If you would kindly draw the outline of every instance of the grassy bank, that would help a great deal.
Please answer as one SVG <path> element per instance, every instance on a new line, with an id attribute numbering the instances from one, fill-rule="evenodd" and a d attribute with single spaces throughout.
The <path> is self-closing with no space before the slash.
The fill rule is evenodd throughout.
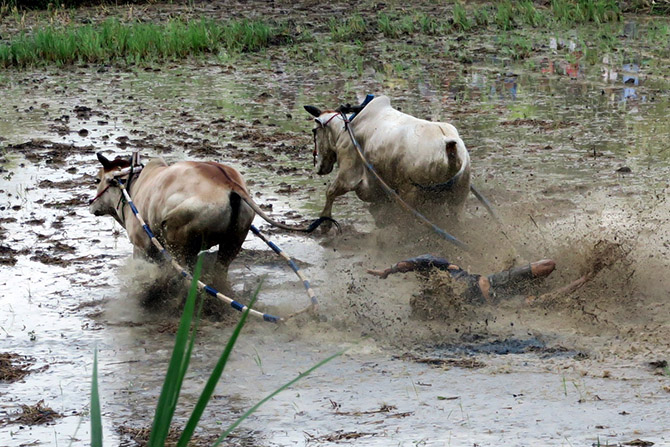
<path id="1" fill-rule="evenodd" d="M 75 63 L 106 63 L 119 61 L 134 64 L 179 59 L 191 55 L 224 51 L 234 53 L 257 51 L 285 38 L 280 29 L 261 22 L 243 21 L 218 22 L 204 19 L 190 22 L 173 19 L 161 24 L 147 23 L 124 24 L 116 19 L 108 19 L 98 25 L 55 27 L 50 26 L 39 29 L 31 34 L 22 34 L 16 37 L 7 45 L 0 45 L 0 67 L 22 67 L 54 64 L 58 66 Z"/>
<path id="2" fill-rule="evenodd" d="M 354 10 L 346 16 L 336 18 L 315 12 L 279 25 L 271 21 L 258 20 L 220 21 L 209 19 L 173 19 L 158 23 L 132 21 L 128 24 L 111 18 L 94 25 L 69 25 L 46 24 L 33 31 L 25 31 L 16 35 L 5 44 L 0 44 L 0 67 L 21 67 L 83 63 L 122 63 L 139 65 L 184 58 L 192 55 L 224 53 L 230 55 L 258 51 L 273 45 L 291 45 L 298 54 L 307 47 L 310 61 L 318 62 L 323 58 L 342 59 L 346 67 L 362 65 L 361 60 L 365 55 L 365 43 L 383 40 L 392 44 L 412 37 L 424 42 L 441 41 L 445 48 L 458 48 L 456 59 L 466 63 L 474 59 L 463 44 L 473 35 L 489 34 L 496 53 L 517 60 L 529 57 L 537 50 L 533 36 L 541 36 L 550 30 L 554 33 L 569 32 L 579 40 L 580 51 L 590 60 L 598 53 L 616 48 L 623 14 L 618 2 L 613 0 L 553 0 L 549 3 L 537 4 L 531 0 L 503 1 L 472 5 L 457 1 L 445 8 L 444 14 L 418 8 L 406 10 L 391 6 L 379 12 L 365 14 Z M 649 26 L 650 40 L 659 51 L 669 46 L 670 25 Z"/>

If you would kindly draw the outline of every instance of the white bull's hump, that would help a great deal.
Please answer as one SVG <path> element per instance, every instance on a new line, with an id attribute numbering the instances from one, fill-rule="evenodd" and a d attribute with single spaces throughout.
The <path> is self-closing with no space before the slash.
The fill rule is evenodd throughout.
<path id="1" fill-rule="evenodd" d="M 455 126 L 449 123 L 443 122 L 435 122 L 415 117 L 400 111 L 392 107 L 390 98 L 384 95 L 381 95 L 373 99 L 356 117 L 353 122 L 358 123 L 365 121 L 369 121 L 376 122 L 381 127 L 405 125 L 424 125 L 428 128 L 432 127 L 441 128 L 446 137 L 453 138 L 459 138 L 459 134 Z"/>

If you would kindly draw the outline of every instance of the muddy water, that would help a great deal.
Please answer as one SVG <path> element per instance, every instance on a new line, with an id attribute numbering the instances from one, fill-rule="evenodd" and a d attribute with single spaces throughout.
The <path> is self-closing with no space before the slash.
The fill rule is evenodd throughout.
<path id="1" fill-rule="evenodd" d="M 345 75 L 336 84 L 309 78 L 287 63 L 267 68 L 252 59 L 233 66 L 209 63 L 127 73 L 104 67 L 5 75 L 0 113 L 2 245 L 13 249 L 0 266 L 0 351 L 31 356 L 35 372 L 20 382 L 2 385 L 1 444 L 87 445 L 88 405 L 93 348 L 97 345 L 106 443 L 134 445 L 123 432 L 149 426 L 173 339 L 176 317 L 142 309 L 138 303 L 145 284 L 157 274 L 156 267 L 134 260 L 124 230 L 110 220 L 89 216 L 86 203 L 94 191 L 95 151 L 111 149 L 119 153 L 141 146 L 143 155 L 228 161 L 243 172 L 260 204 L 271 206 L 271 214 L 296 223 L 319 213 L 327 180 L 311 174 L 310 122 L 301 105 L 331 106 L 360 98 L 367 92 L 388 94 L 405 112 L 455 123 L 471 150 L 475 181 L 498 205 L 508 228 L 504 239 L 472 199 L 462 228 L 455 230 L 486 256 L 460 253 L 407 223 L 405 230 L 375 228 L 364 206 L 351 197 L 338 200 L 335 213 L 344 225 L 344 234 L 308 237 L 272 233 L 272 239 L 301 261 L 323 304 L 319 321 L 301 317 L 281 326 L 250 322 L 205 416 L 203 438 L 216 433 L 263 396 L 328 355 L 348 347 L 347 353 L 273 400 L 240 427 L 234 443 L 245 445 L 290 445 L 352 443 L 364 445 L 525 445 L 535 441 L 550 445 L 613 444 L 641 439 L 663 445 L 669 442 L 666 409 L 669 375 L 648 363 L 668 358 L 667 279 L 668 206 L 666 202 L 669 81 L 633 57 L 629 60 L 607 58 L 595 66 L 541 58 L 531 68 L 484 61 L 451 70 L 440 79 L 412 72 L 403 83 L 376 75 Z M 426 252 L 443 255 L 481 273 L 544 257 L 556 258 L 558 269 L 541 293 L 579 277 L 601 238 L 621 244 L 621 257 L 578 293 L 530 307 L 521 297 L 481 307 L 463 305 L 442 309 L 438 319 L 415 319 L 408 303 L 426 290 L 440 290 L 433 279 L 407 274 L 381 281 L 364 276 L 365 267 L 383 268 L 400 259 Z M 263 308 L 284 316 L 309 303 L 289 270 L 250 237 L 230 273 L 242 301 L 264 276 Z M 204 323 L 177 417 L 182 423 L 231 331 L 231 323 Z M 21 405 L 41 401 L 64 416 L 50 425 L 22 426 L 11 422 Z M 12 146 L 34 140 L 32 146 Z"/>

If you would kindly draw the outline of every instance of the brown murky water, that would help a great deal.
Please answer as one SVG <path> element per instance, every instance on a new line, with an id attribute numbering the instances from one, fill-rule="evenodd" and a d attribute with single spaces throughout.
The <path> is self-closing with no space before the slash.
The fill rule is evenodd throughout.
<path id="1" fill-rule="evenodd" d="M 365 206 L 350 196 L 337 200 L 335 214 L 344 225 L 344 233 L 309 237 L 272 233 L 272 239 L 303 263 L 322 303 L 320 322 L 301 317 L 279 326 L 253 321 L 248 324 L 206 414 L 201 436 L 219 432 L 260 398 L 326 356 L 346 347 L 347 353 L 270 402 L 239 428 L 232 444 L 268 446 L 353 443 L 357 445 L 611 445 L 641 439 L 663 445 L 669 442 L 666 406 L 670 384 L 667 372 L 648 363 L 668 359 L 668 206 L 667 202 L 670 80 L 634 50 L 593 65 L 548 57 L 523 66 L 490 59 L 456 66 L 441 76 L 413 72 L 396 79 L 369 70 L 332 77 L 309 76 L 279 55 L 254 56 L 233 65 L 205 62 L 129 72 L 103 66 L 3 74 L 0 116 L 0 246 L 0 351 L 30 356 L 34 372 L 18 382 L 0 386 L 1 445 L 86 445 L 88 441 L 88 406 L 93 349 L 98 346 L 101 393 L 106 444 L 135 445 L 122 433 L 149 425 L 173 341 L 176 317 L 144 310 L 138 304 L 143 284 L 156 275 L 156 267 L 131 259 L 131 247 L 122 228 L 111 221 L 89 215 L 86 203 L 94 191 L 95 152 L 106 148 L 122 154 L 141 146 L 143 155 L 226 161 L 241 170 L 260 204 L 272 205 L 271 213 L 294 223 L 319 214 L 327 180 L 311 173 L 311 122 L 301 108 L 305 104 L 328 106 L 359 100 L 368 92 L 386 94 L 407 113 L 455 123 L 471 151 L 475 182 L 499 206 L 510 240 L 503 238 L 473 198 L 461 228 L 453 230 L 485 255 L 460 253 L 410 224 L 401 230 L 375 228 Z M 553 257 L 559 268 L 542 291 L 551 290 L 581 276 L 599 239 L 621 244 L 621 257 L 576 293 L 531 306 L 520 297 L 485 306 L 460 305 L 443 309 L 439 319 L 423 320 L 411 316 L 410 298 L 437 288 L 435 279 L 403 274 L 383 281 L 364 275 L 365 268 L 381 268 L 407 257 L 429 252 L 447 257 L 476 272 L 497 271 L 517 262 Z M 242 300 L 265 275 L 261 306 L 283 316 L 309 303 L 291 272 L 250 235 L 230 275 Z M 178 421 L 183 422 L 231 332 L 231 323 L 205 322 L 186 381 Z M 45 426 L 12 424 L 21 405 L 41 401 L 64 416 Z"/>

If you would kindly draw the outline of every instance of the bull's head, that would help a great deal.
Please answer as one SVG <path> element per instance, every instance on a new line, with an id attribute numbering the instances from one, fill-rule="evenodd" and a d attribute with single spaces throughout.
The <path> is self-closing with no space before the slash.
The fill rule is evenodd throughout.
<path id="1" fill-rule="evenodd" d="M 319 109 L 313 106 L 304 106 L 306 111 L 315 117 L 315 127 L 312 129 L 314 142 L 314 148 L 313 153 L 316 170 L 318 175 L 325 175 L 331 173 L 337 160 L 336 144 L 338 132 L 333 131 L 332 126 L 328 126 L 332 121 L 340 113 L 335 111 L 329 111 L 323 112 Z"/>
<path id="2" fill-rule="evenodd" d="M 122 169 L 130 166 L 130 162 L 126 159 L 118 157 L 111 161 L 105 157 L 102 153 L 98 152 L 96 155 L 102 166 L 99 170 L 96 176 L 96 182 L 98 185 L 96 195 L 90 202 L 89 211 L 96 216 L 105 215 L 113 215 L 118 221 L 117 208 L 122 194 L 119 188 L 114 187 L 114 174 Z"/>

